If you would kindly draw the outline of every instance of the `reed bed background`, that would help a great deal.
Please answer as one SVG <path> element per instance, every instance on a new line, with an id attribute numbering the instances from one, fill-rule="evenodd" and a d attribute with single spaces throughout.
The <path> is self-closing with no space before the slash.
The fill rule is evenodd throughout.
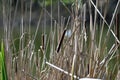
<path id="1" fill-rule="evenodd" d="M 11 14 L 12 7 L 10 7 L 11 5 L 11 0 L 7 2 L 7 0 L 2 0 L 3 26 L 4 24 L 4 33 L 2 37 L 4 41 L 5 59 L 5 60 L 7 71 L 8 80 L 78 80 L 85 77 L 91 78 L 95 78 L 105 80 L 119 80 L 120 74 L 119 68 L 120 64 L 119 43 L 120 45 L 119 37 L 116 35 L 118 34 L 114 28 L 116 26 L 114 22 L 115 16 L 117 14 L 118 6 L 116 6 L 116 7 L 111 21 L 109 25 L 105 19 L 106 13 L 106 8 L 103 15 L 99 8 L 98 1 L 95 3 L 91 0 L 87 4 L 83 4 L 81 0 L 76 0 L 72 2 L 71 9 L 70 9 L 64 4 L 62 0 L 58 0 L 57 2 L 58 6 L 58 15 L 57 21 L 54 17 L 54 14 L 53 9 L 52 0 L 51 1 L 51 7 L 49 12 L 44 4 L 43 6 L 42 4 L 42 10 L 41 10 L 39 15 L 39 19 L 35 28 L 31 25 L 32 11 L 32 0 L 29 1 L 31 1 L 29 6 L 30 6 L 29 12 L 27 12 L 27 8 L 25 11 L 23 5 L 22 3 L 21 5 L 21 13 L 20 11 L 21 17 L 20 15 L 21 20 L 19 26 L 16 27 L 14 23 L 15 23 L 15 19 L 17 15 L 16 13 L 17 9 L 17 4 L 13 14 Z M 60 8 L 61 10 L 60 4 L 62 4 L 67 11 L 71 14 L 67 18 L 60 15 Z M 86 24 L 86 14 L 87 8 L 86 10 L 86 5 L 88 5 L 90 9 L 88 14 L 87 15 L 90 15 L 90 20 L 88 24 Z M 94 22 L 92 15 L 91 6 L 95 8 L 94 15 Z M 99 26 L 96 20 L 99 14 L 101 18 Z M 26 15 L 29 15 L 28 24 L 24 20 Z M 48 17 L 47 18 L 48 15 L 50 19 L 50 23 L 48 26 L 47 21 L 46 21 Z M 46 5 L 45 0 L 43 0 L 45 5 Z M 120 0 L 118 0 L 118 5 L 120 1 Z M 23 0 L 20 2 L 23 3 Z M 1 70 L 0 73 L 1 75 Z"/>

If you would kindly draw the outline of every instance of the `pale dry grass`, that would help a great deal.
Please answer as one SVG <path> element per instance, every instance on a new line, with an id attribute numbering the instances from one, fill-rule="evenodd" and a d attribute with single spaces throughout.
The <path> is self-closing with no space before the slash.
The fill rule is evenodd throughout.
<path id="1" fill-rule="evenodd" d="M 38 23 L 35 31 L 33 35 L 31 36 L 32 29 L 30 24 L 31 20 L 32 13 L 31 11 L 32 5 L 32 0 L 31 0 L 30 9 L 30 13 L 29 26 L 28 31 L 26 27 L 25 29 L 24 16 L 26 13 L 23 14 L 23 5 L 21 5 L 21 20 L 19 34 L 18 38 L 15 41 L 11 29 L 14 29 L 14 27 L 10 25 L 10 21 L 12 21 L 12 19 L 8 19 L 7 17 L 11 17 L 10 13 L 7 14 L 7 10 L 8 6 L 5 6 L 5 1 L 3 0 L 3 9 L 4 25 L 5 35 L 4 33 L 5 39 L 4 37 L 5 42 L 6 60 L 8 76 L 9 80 L 74 80 L 74 78 L 79 79 L 85 77 L 96 78 L 106 80 L 111 80 L 111 76 L 114 80 L 117 76 L 119 68 L 119 44 L 119 40 L 114 31 L 111 27 L 114 26 L 113 23 L 117 9 L 117 5 L 116 7 L 110 24 L 110 26 L 105 19 L 106 14 L 106 10 L 104 14 L 104 15 L 99 11 L 98 6 L 93 3 L 92 0 L 87 4 L 82 5 L 78 4 L 78 0 L 75 0 L 74 4 L 70 7 L 72 11 L 68 8 L 66 6 L 63 2 L 58 0 L 58 20 L 52 20 L 54 19 L 53 14 L 54 16 L 52 4 L 51 7 L 51 12 L 48 12 L 45 5 L 41 7 L 43 7 L 43 8 L 40 13 Z M 60 16 L 60 3 L 67 9 L 70 14 L 69 19 L 68 17 L 67 22 L 65 25 L 65 18 Z M 90 9 L 89 12 L 90 17 L 90 21 L 88 25 L 86 27 L 86 18 L 85 20 L 86 14 L 86 5 L 88 5 Z M 40 43 L 39 46 L 40 46 L 38 50 L 36 50 L 36 46 L 35 43 L 37 38 L 38 40 L 37 34 L 41 37 Z M 51 21 L 51 25 L 48 31 L 46 20 L 47 19 L 46 15 L 49 15 Z M 102 19 L 102 24 L 98 25 L 96 19 L 98 15 L 100 15 Z M 91 8 L 92 4 L 95 9 L 94 22 L 93 21 L 92 13 Z M 69 36 L 66 34 L 68 30 L 70 31 Z M 43 33 L 39 35 L 39 30 Z M 113 40 L 111 44 L 110 39 L 114 39 Z M 14 42 L 18 40 L 18 44 Z M 45 22 L 42 25 L 41 21 Z M 44 16 L 44 20 L 42 20 L 43 15 Z M 16 44 L 19 46 L 17 47 L 16 48 Z M 15 12 L 14 16 L 15 14 L 16 16 L 16 10 Z M 43 25 L 43 27 L 39 26 Z M 95 3 L 98 4 L 98 2 Z M 102 25 L 102 27 L 99 26 Z M 14 19 L 13 22 L 14 24 Z"/>

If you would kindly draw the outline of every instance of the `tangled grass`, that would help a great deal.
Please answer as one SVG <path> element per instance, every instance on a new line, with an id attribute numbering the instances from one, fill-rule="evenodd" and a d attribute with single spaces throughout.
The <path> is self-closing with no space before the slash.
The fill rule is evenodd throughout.
<path id="1" fill-rule="evenodd" d="M 5 61 L 6 63 L 8 80 L 74 80 L 75 78 L 80 80 L 85 77 L 101 79 L 106 80 L 117 80 L 117 78 L 119 70 L 120 59 L 119 50 L 119 46 L 120 42 L 116 32 L 112 27 L 114 27 L 114 20 L 116 12 L 118 7 L 116 6 L 110 25 L 109 25 L 105 19 L 105 15 L 103 16 L 97 7 L 97 2 L 96 5 L 91 1 L 93 0 L 90 0 L 89 6 L 90 8 L 89 14 L 90 16 L 90 20 L 89 24 L 86 24 L 86 19 L 85 21 L 86 13 L 86 4 L 79 5 L 78 0 L 75 0 L 71 10 L 62 2 L 62 0 L 58 1 L 58 20 L 54 20 L 54 16 L 53 7 L 51 4 L 51 8 L 50 12 L 48 11 L 44 5 L 42 10 L 41 10 L 35 31 L 34 32 L 32 26 L 31 28 L 32 10 L 32 0 L 30 0 L 30 11 L 23 14 L 23 7 L 21 7 L 21 11 L 20 24 L 17 32 L 14 33 L 14 29 L 17 27 L 14 27 L 14 22 L 16 17 L 17 5 L 15 10 L 13 20 L 12 17 L 11 12 L 9 12 L 7 8 L 12 9 L 11 7 L 4 5 L 6 4 L 4 0 L 2 0 L 3 2 L 3 17 L 4 29 Z M 65 18 L 60 16 L 60 6 L 60 2 L 68 11 L 70 15 L 65 25 Z M 26 28 L 26 24 L 24 21 L 24 17 L 29 13 L 29 23 Z M 96 22 L 97 15 L 101 15 L 101 23 L 99 26 Z M 95 9 L 94 22 L 93 19 L 91 9 L 91 5 L 93 5 Z M 45 16 L 49 15 L 50 21 L 50 27 L 45 27 L 49 25 L 47 25 L 46 21 L 48 17 Z M 17 37 L 13 38 L 15 33 Z M 36 47 L 36 43 L 38 46 L 40 47 Z M 119 5 L 120 0 L 118 2 Z M 52 5 L 52 0 L 51 1 Z M 4 80 L 6 79 L 1 79 Z"/>

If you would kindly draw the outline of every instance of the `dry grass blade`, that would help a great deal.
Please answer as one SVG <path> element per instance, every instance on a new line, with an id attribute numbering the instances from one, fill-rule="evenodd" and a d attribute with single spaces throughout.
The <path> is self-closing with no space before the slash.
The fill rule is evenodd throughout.
<path id="1" fill-rule="evenodd" d="M 118 7 L 120 1 L 118 2 L 116 8 L 114 12 L 114 14 L 111 21 L 111 22 L 110 26 L 100 12 L 95 5 L 92 0 L 90 0 L 90 1 L 94 7 L 97 11 L 99 15 L 100 15 L 103 20 L 107 25 L 109 29 L 108 28 L 108 32 L 111 31 L 111 32 L 115 38 L 118 43 L 120 44 L 120 42 L 115 34 L 111 28 L 115 14 L 116 14 L 116 11 Z M 108 33 L 107 34 L 108 36 Z"/>
<path id="2" fill-rule="evenodd" d="M 72 77 L 72 75 L 72 74 L 56 66 L 48 62 L 46 62 L 46 64 L 53 68 L 58 70 L 59 71 L 63 72 L 63 73 L 68 75 Z M 75 79 L 79 79 L 80 78 L 75 75 L 73 75 L 73 76 Z"/>

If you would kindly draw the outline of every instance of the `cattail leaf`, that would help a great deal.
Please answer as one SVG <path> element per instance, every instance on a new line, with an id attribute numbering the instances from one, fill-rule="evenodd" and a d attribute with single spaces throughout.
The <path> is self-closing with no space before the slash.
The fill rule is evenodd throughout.
<path id="1" fill-rule="evenodd" d="M 7 75 L 5 62 L 4 49 L 3 43 L 2 41 L 1 46 L 0 59 L 0 69 L 1 73 L 0 74 L 1 80 L 8 80 Z"/>

